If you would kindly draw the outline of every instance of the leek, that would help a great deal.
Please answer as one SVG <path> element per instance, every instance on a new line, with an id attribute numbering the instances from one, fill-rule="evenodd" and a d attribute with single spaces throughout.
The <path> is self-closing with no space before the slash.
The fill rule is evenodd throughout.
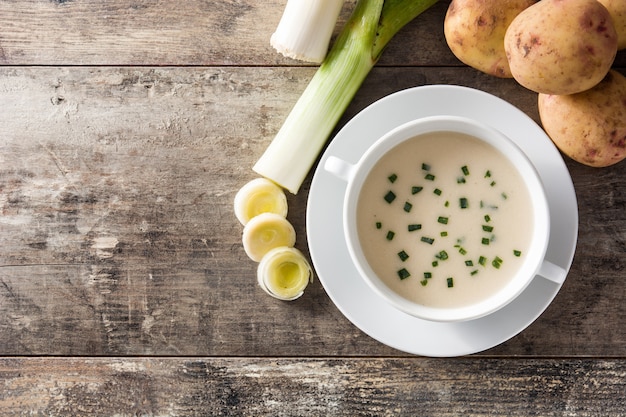
<path id="1" fill-rule="evenodd" d="M 262 156 L 253 167 L 254 171 L 278 184 L 292 193 L 296 194 L 342 115 L 366 77 L 380 57 L 387 44 L 402 27 L 438 1 L 435 0 L 358 0 L 352 13 L 331 49 L 286 119 L 279 131 Z"/>
<path id="2" fill-rule="evenodd" d="M 320 64 L 326 56 L 332 35 L 343 4 L 345 0 L 288 0 L 277 28 L 270 38 L 270 43 L 275 49 L 286 57 Z"/>

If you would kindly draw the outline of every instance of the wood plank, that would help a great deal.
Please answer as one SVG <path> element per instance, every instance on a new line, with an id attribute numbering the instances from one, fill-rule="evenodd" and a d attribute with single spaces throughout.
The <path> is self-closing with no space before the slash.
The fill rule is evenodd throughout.
<path id="1" fill-rule="evenodd" d="M 208 358 L 5 358 L 0 360 L 0 381 L 4 389 L 0 402 L 4 416 L 39 415 L 193 416 L 202 415 L 309 416 L 313 415 L 336 416 L 372 415 L 383 416 L 435 415 L 440 416 L 476 415 L 540 416 L 623 416 L 626 391 L 626 363 L 621 360 L 568 359 L 564 360 L 491 360 L 365 359 Z"/>
<path id="2" fill-rule="evenodd" d="M 390 356 L 403 355 L 369 338 L 349 323 L 329 300 L 318 280 L 310 286 L 303 298 L 290 304 L 273 300 L 256 287 L 255 264 L 247 259 L 240 242 L 241 227 L 232 215 L 232 198 L 242 184 L 255 177 L 250 168 L 275 133 L 314 70 L 310 68 L 0 68 L 0 93 L 3 105 L 0 121 L 0 281 L 0 354 L 87 355 L 371 355 Z M 612 324 L 626 321 L 626 283 L 623 279 L 626 236 L 620 226 L 626 222 L 625 164 L 597 171 L 568 161 L 578 194 L 581 217 L 579 246 L 570 276 L 554 304 L 534 325 L 512 340 L 486 353 L 497 355 L 626 355 L 626 329 Z M 489 91 L 511 101 L 537 120 L 535 96 L 512 81 L 496 79 L 465 68 L 376 68 L 365 82 L 341 123 L 378 98 L 403 88 L 432 83 L 456 83 Z M 290 216 L 299 236 L 297 246 L 307 252 L 305 213 L 310 176 L 299 195 L 289 196 Z"/>
<path id="3" fill-rule="evenodd" d="M 125 0 L 91 1 L 54 0 L 49 1 L 16 0 L 0 2 L 0 15 L 3 23 L 0 27 L 0 65 L 138 65 L 147 66 L 184 65 L 292 65 L 301 66 L 307 64 L 282 57 L 269 45 L 269 40 L 282 14 L 286 0 L 257 1 L 253 0 L 188 0 L 184 2 L 172 2 L 153 0 L 130 2 Z M 443 33 L 443 20 L 450 0 L 442 0 L 404 28 L 390 44 L 379 64 L 383 66 L 463 66 L 447 47 Z M 345 4 L 334 33 L 338 33 L 354 6 L 355 1 L 349 0 Z M 626 53 L 621 53 L 616 62 L 617 66 L 626 66 Z"/>

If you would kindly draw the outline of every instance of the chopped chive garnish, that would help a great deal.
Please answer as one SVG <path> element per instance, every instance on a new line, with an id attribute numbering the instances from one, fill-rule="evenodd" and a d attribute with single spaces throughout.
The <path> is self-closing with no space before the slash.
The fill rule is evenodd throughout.
<path id="1" fill-rule="evenodd" d="M 432 273 L 430 272 L 424 272 L 424 277 L 425 279 L 429 279 L 432 278 Z"/>
<path id="2" fill-rule="evenodd" d="M 422 225 L 420 224 L 409 224 L 407 228 L 409 232 L 416 231 L 416 230 L 420 230 L 422 227 Z"/>
<path id="3" fill-rule="evenodd" d="M 395 232 L 391 231 L 388 231 L 386 237 L 386 239 L 390 241 L 393 240 L 394 236 L 395 236 Z"/>
<path id="4" fill-rule="evenodd" d="M 398 256 L 401 260 L 402 262 L 406 261 L 409 257 L 409 255 L 403 250 L 397 253 Z"/>
<path id="5" fill-rule="evenodd" d="M 435 259 L 436 258 L 440 260 L 444 260 L 448 259 L 449 255 L 448 254 L 445 250 L 443 250 L 439 252 L 439 253 L 435 255 Z"/>
<path id="6" fill-rule="evenodd" d="M 480 265 L 485 266 L 486 262 L 487 259 L 483 256 L 480 256 L 478 262 Z"/>
<path id="7" fill-rule="evenodd" d="M 393 183 L 397 180 L 398 176 L 394 173 L 395 174 L 391 174 L 388 178 L 388 180 L 392 183 Z"/>
<path id="8" fill-rule="evenodd" d="M 474 270 L 469 274 L 472 276 L 476 275 L 478 272 L 478 270 Z"/>
<path id="9" fill-rule="evenodd" d="M 421 280 L 420 283 L 422 286 L 426 286 L 428 283 L 428 281 L 426 280 Z"/>
<path id="10" fill-rule="evenodd" d="M 504 200 L 508 199 L 508 195 L 507 194 L 503 192 L 502 194 L 501 192 L 501 196 Z"/>
<path id="11" fill-rule="evenodd" d="M 471 260 L 466 260 L 465 263 L 466 266 L 473 266 L 473 261 Z"/>
<path id="12" fill-rule="evenodd" d="M 448 236 L 448 232 L 446 231 L 442 231 L 441 233 L 440 231 L 440 236 L 442 237 L 446 237 Z"/>
<path id="13" fill-rule="evenodd" d="M 454 286 L 453 279 L 454 278 L 450 277 L 446 279 L 447 283 L 447 287 L 449 288 L 452 288 Z"/>
<path id="14" fill-rule="evenodd" d="M 490 239 L 488 238 L 482 238 L 481 243 L 484 245 L 489 245 L 490 243 Z"/>
<path id="15" fill-rule="evenodd" d="M 468 199 L 464 197 L 463 197 L 459 199 L 460 208 L 463 209 L 464 209 L 468 208 Z"/>
<path id="16" fill-rule="evenodd" d="M 461 169 L 463 173 L 465 176 L 469 175 L 469 170 L 467 166 L 463 166 Z"/>
<path id="17" fill-rule="evenodd" d="M 481 209 L 484 208 L 485 205 L 482 199 L 480 202 L 480 207 Z"/>
<path id="18" fill-rule="evenodd" d="M 411 189 L 411 193 L 414 195 L 422 191 L 423 187 L 419 186 L 413 186 Z"/>
<path id="19" fill-rule="evenodd" d="M 439 223 L 444 224 L 448 224 L 448 217 L 439 216 L 437 220 L 438 222 Z"/>
<path id="20" fill-rule="evenodd" d="M 457 184 L 462 184 L 466 183 L 466 179 L 463 177 L 458 177 L 457 180 Z"/>
<path id="21" fill-rule="evenodd" d="M 436 261 L 434 261 L 430 264 L 434 267 L 437 267 L 438 265 L 438 261 L 435 260 Z"/>
<path id="22" fill-rule="evenodd" d="M 380 222 L 376 222 L 376 229 L 381 229 L 382 227 L 382 223 Z"/>
<path id="23" fill-rule="evenodd" d="M 491 172 L 488 170 L 487 170 L 484 176 L 484 178 L 488 178 L 491 177 Z"/>
<path id="24" fill-rule="evenodd" d="M 427 243 L 432 245 L 434 243 L 434 239 L 432 238 L 422 236 L 420 240 L 423 242 Z"/>
<path id="25" fill-rule="evenodd" d="M 496 184 L 495 180 L 494 182 L 493 180 L 490 184 L 491 187 L 494 187 Z"/>
<path id="26" fill-rule="evenodd" d="M 486 232 L 492 232 L 493 230 L 493 226 L 486 225 L 482 225 L 482 230 Z"/>
<path id="27" fill-rule="evenodd" d="M 395 200 L 396 196 L 392 191 L 389 191 L 384 197 L 384 199 L 388 202 L 386 203 L 391 203 Z"/>
<path id="28" fill-rule="evenodd" d="M 458 250 L 461 255 L 466 255 L 467 253 L 467 252 L 463 247 L 459 247 L 459 249 Z"/>
<path id="29" fill-rule="evenodd" d="M 484 218 L 486 222 L 490 222 L 491 220 L 491 219 L 489 215 L 485 215 Z"/>
<path id="30" fill-rule="evenodd" d="M 499 269 L 500 268 L 502 263 L 502 259 L 496 256 L 492 262 L 492 266 L 493 266 L 497 269 Z"/>
<path id="31" fill-rule="evenodd" d="M 514 256 L 519 257 L 521 256 L 521 251 L 519 250 L 513 250 L 513 252 Z"/>
<path id="32" fill-rule="evenodd" d="M 422 164 L 422 170 L 426 171 L 430 171 L 431 167 L 429 164 L 423 163 Z"/>
<path id="33" fill-rule="evenodd" d="M 397 273 L 400 279 L 403 280 L 411 276 L 408 270 L 404 268 L 401 268 Z"/>
<path id="34" fill-rule="evenodd" d="M 443 193 L 442 192 L 440 189 L 436 188 L 437 189 L 434 189 L 433 193 L 439 196 Z"/>
<path id="35" fill-rule="evenodd" d="M 429 173 L 430 174 L 428 174 L 424 177 L 426 180 L 433 181 L 435 180 L 435 176 Z"/>
<path id="36" fill-rule="evenodd" d="M 449 201 L 447 201 L 444 203 L 444 207 L 449 207 L 449 203 L 450 205 Z"/>
<path id="37" fill-rule="evenodd" d="M 412 208 L 412 204 L 408 202 L 405 202 L 404 207 L 403 206 L 404 211 L 408 213 L 409 212 L 410 212 Z"/>

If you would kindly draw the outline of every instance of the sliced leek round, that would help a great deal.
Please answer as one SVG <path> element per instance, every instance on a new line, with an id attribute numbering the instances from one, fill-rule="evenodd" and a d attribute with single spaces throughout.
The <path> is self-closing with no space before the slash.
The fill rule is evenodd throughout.
<path id="1" fill-rule="evenodd" d="M 288 207 L 286 196 L 282 188 L 275 183 L 265 178 L 257 178 L 244 185 L 237 193 L 234 200 L 234 211 L 237 218 L 242 225 L 246 225 L 250 219 L 262 213 L 274 213 L 283 217 L 287 216 Z"/>
<path id="2" fill-rule="evenodd" d="M 294 300 L 300 297 L 303 293 L 309 282 L 313 281 L 313 276 L 311 267 L 304 255 L 297 248 L 284 246 L 272 249 L 264 256 L 258 266 L 257 275 L 258 282 L 261 288 L 270 295 L 278 299 L 288 301 Z"/>
<path id="3" fill-rule="evenodd" d="M 289 221 L 284 217 L 278 214 L 272 213 L 262 213 L 250 219 L 244 227 L 242 240 L 244 249 L 247 255 L 254 261 L 259 262 L 267 252 L 274 248 L 282 246 L 292 247 L 295 244 L 296 236 L 295 230 Z"/>

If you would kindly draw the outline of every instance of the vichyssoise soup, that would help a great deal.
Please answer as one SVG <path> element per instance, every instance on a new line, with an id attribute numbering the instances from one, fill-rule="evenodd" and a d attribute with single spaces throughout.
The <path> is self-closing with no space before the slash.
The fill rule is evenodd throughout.
<path id="1" fill-rule="evenodd" d="M 357 211 L 357 225 L 360 244 L 367 260 L 373 270 L 386 285 L 404 298 L 429 307 L 464 307 L 484 300 L 502 288 L 512 279 L 522 262 L 531 240 L 534 222 L 529 193 L 523 179 L 514 167 L 496 148 L 470 135 L 453 132 L 434 132 L 417 136 L 401 143 L 382 156 L 367 176 L 360 192 Z"/>

